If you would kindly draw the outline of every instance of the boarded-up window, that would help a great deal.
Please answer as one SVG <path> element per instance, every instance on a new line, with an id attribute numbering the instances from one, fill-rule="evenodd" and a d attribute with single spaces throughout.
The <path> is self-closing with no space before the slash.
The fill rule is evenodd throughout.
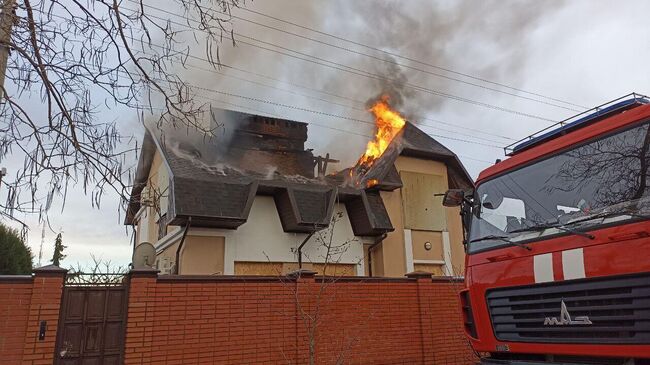
<path id="1" fill-rule="evenodd" d="M 443 276 L 444 274 L 444 269 L 443 265 L 431 264 L 416 264 L 418 263 L 414 264 L 414 271 L 421 271 L 425 272 L 430 273 L 436 276 Z"/>
<path id="2" fill-rule="evenodd" d="M 180 268 L 181 274 L 194 275 L 219 275 L 223 274 L 224 268 L 224 261 L 225 237 L 197 236 L 188 236 L 184 244 L 182 255 Z"/>
<path id="3" fill-rule="evenodd" d="M 405 228 L 410 229 L 434 231 L 444 231 L 446 228 L 446 212 L 443 206 L 441 197 L 433 196 L 436 194 L 442 194 L 447 190 L 447 185 L 443 176 L 403 171 L 400 174 L 403 184 L 402 191 L 402 199 L 404 215 L 404 224 Z"/>
<path id="4" fill-rule="evenodd" d="M 356 265 L 354 264 L 348 264 L 328 263 L 326 267 L 325 264 L 319 263 L 315 263 L 311 265 L 313 271 L 317 272 L 318 275 L 323 275 L 323 271 L 325 272 L 324 274 L 328 276 L 357 276 Z"/>
<path id="5" fill-rule="evenodd" d="M 234 271 L 235 275 L 251 275 L 272 276 L 276 276 L 283 275 L 283 263 L 275 262 L 244 262 L 236 261 L 234 264 Z"/>

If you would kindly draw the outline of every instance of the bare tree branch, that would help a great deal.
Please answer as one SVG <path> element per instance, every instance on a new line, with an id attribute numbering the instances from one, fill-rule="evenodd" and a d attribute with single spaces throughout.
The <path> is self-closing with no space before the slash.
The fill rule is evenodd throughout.
<path id="1" fill-rule="evenodd" d="M 11 37 L 5 42 L 0 41 L 1 48 L 10 50 L 0 109 L 0 161 L 22 159 L 24 165 L 5 178 L 7 199 L 2 207 L 4 216 L 15 218 L 15 213 L 38 213 L 43 218 L 55 200 L 65 201 L 70 186 L 79 184 L 90 197 L 93 205 L 98 206 L 105 193 L 112 192 L 125 200 L 129 197 L 137 140 L 120 126 L 111 112 L 115 109 L 152 120 L 160 127 L 170 124 L 178 128 L 192 128 L 211 136 L 214 126 L 206 123 L 207 103 L 196 103 L 195 92 L 183 79 L 180 73 L 192 49 L 186 40 L 178 37 L 187 27 L 149 15 L 144 0 L 70 0 L 17 0 L 13 12 L 2 15 L 10 17 L 12 28 Z M 166 4 L 168 10 L 181 15 L 199 31 L 191 35 L 195 43 L 205 42 L 205 57 L 214 69 L 219 67 L 219 49 L 223 37 L 232 33 L 229 10 L 240 5 L 240 0 L 173 0 Z"/>

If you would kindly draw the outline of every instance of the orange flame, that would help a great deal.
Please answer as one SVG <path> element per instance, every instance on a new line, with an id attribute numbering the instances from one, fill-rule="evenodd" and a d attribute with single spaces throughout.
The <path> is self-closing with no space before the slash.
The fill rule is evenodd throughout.
<path id="1" fill-rule="evenodd" d="M 370 188 L 376 186 L 378 183 L 379 185 L 379 180 L 377 179 L 369 179 L 366 183 L 366 188 Z"/>
<path id="2" fill-rule="evenodd" d="M 395 136 L 399 133 L 406 123 L 403 117 L 396 111 L 390 108 L 387 96 L 384 96 L 372 106 L 369 111 L 375 115 L 376 132 L 374 140 L 368 142 L 366 150 L 359 160 L 357 165 L 364 165 L 368 167 L 372 165 L 386 150 Z"/>

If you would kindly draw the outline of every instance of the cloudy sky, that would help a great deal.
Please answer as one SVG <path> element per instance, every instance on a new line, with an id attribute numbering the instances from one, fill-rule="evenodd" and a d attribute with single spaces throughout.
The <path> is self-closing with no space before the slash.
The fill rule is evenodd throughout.
<path id="1" fill-rule="evenodd" d="M 571 115 L 631 92 L 650 93 L 650 26 L 647 21 L 650 5 L 649 1 L 556 1 L 383 1 L 377 0 L 337 1 L 258 0 L 245 2 L 243 9 L 234 9 L 233 25 L 237 45 L 223 44 L 220 51 L 225 68 L 210 72 L 202 61 L 204 45 L 187 36 L 186 42 L 198 57 L 176 71 L 204 91 L 196 97 L 220 107 L 286 118 L 310 123 L 308 146 L 318 154 L 329 153 L 342 160 L 341 168 L 353 163 L 364 148 L 372 127 L 358 120 L 372 121 L 364 109 L 364 103 L 383 92 L 389 92 L 402 113 L 457 154 L 474 177 L 498 158 L 503 158 L 503 146 Z M 131 260 L 130 230 L 123 227 L 117 196 L 105 195 L 100 210 L 93 207 L 80 188 L 68 196 L 63 212 L 57 203 L 50 212 L 50 227 L 46 228 L 43 251 L 43 265 L 51 258 L 55 231 L 62 231 L 67 249 L 64 267 L 88 262 L 91 254 L 124 266 Z M 133 110 L 115 109 L 109 114 L 129 133 L 141 138 L 143 130 Z M 22 216 L 30 225 L 28 242 L 34 253 L 38 255 L 42 229 L 38 217 Z M 183 23 L 173 7 L 151 2 L 150 15 Z M 23 155 L 2 162 L 10 171 L 21 164 Z"/>

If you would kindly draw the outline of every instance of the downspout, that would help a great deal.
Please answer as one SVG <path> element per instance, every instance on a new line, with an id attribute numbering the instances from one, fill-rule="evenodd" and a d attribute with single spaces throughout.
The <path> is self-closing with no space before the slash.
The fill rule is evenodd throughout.
<path id="1" fill-rule="evenodd" d="M 302 249 L 303 247 L 309 240 L 314 234 L 317 231 L 311 231 L 307 236 L 302 242 L 299 246 L 297 252 L 298 250 L 298 259 L 299 269 L 302 269 Z"/>
<path id="2" fill-rule="evenodd" d="M 181 240 L 176 251 L 176 257 L 175 274 L 179 274 L 180 270 L 180 253 L 184 243 L 185 239 L 190 227 L 191 223 L 191 216 L 190 216 L 185 226 Z"/>
<path id="3" fill-rule="evenodd" d="M 383 233 L 380 237 L 376 239 L 374 243 L 368 247 L 368 269 L 369 277 L 373 277 L 372 270 L 372 252 L 375 247 L 382 243 L 385 238 L 387 237 L 387 233 Z"/>

